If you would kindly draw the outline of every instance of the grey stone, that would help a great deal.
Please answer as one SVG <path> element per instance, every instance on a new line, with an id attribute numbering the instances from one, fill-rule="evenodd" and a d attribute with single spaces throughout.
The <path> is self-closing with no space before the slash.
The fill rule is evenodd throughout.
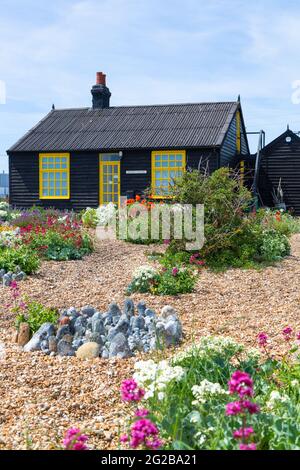
<path id="1" fill-rule="evenodd" d="M 118 332 L 116 328 L 117 327 L 110 327 L 108 331 L 107 337 L 107 341 L 110 342 L 111 342 L 114 337 L 118 334 Z"/>
<path id="2" fill-rule="evenodd" d="M 125 333 L 126 334 L 129 328 L 130 324 L 130 323 L 126 314 L 122 314 L 122 316 L 120 317 L 118 322 L 116 326 L 116 330 L 119 332 Z"/>
<path id="3" fill-rule="evenodd" d="M 79 315 L 79 314 L 76 309 L 77 308 L 71 307 L 66 311 L 66 314 L 71 317 L 78 317 Z"/>
<path id="4" fill-rule="evenodd" d="M 126 357 L 130 356 L 130 350 L 127 339 L 123 333 L 118 333 L 112 340 L 109 347 L 109 357 L 115 357 L 120 354 L 125 356 Z"/>
<path id="5" fill-rule="evenodd" d="M 81 346 L 82 346 L 83 343 L 84 345 L 84 340 L 81 338 L 75 338 L 73 341 L 72 346 L 74 350 L 76 350 Z"/>
<path id="6" fill-rule="evenodd" d="M 11 282 L 11 277 L 7 272 L 5 275 L 4 273 L 3 280 L 3 286 L 5 287 L 9 287 L 9 286 Z"/>
<path id="7" fill-rule="evenodd" d="M 182 337 L 182 328 L 180 322 L 178 321 L 170 320 L 165 326 L 165 336 L 166 344 L 167 346 L 174 345 L 178 344 L 181 341 Z"/>
<path id="8" fill-rule="evenodd" d="M 109 305 L 109 311 L 108 313 L 113 317 L 117 316 L 121 316 L 122 313 L 118 305 L 114 302 Z"/>
<path id="9" fill-rule="evenodd" d="M 167 317 L 171 315 L 175 315 L 177 318 L 176 312 L 173 307 L 167 305 L 163 307 L 161 311 L 161 317 L 165 319 L 167 319 Z"/>
<path id="10" fill-rule="evenodd" d="M 154 311 L 148 308 L 145 311 L 145 317 L 154 318 L 156 316 Z"/>
<path id="11" fill-rule="evenodd" d="M 42 351 L 47 354 L 47 353 L 51 352 L 49 350 L 49 342 L 46 338 L 45 340 L 41 341 L 41 351 Z"/>
<path id="12" fill-rule="evenodd" d="M 105 347 L 102 351 L 101 357 L 104 359 L 108 359 L 109 357 L 109 352 Z"/>
<path id="13" fill-rule="evenodd" d="M 80 331 L 80 334 L 83 328 L 85 330 L 87 323 L 87 321 L 85 317 L 81 316 L 77 317 L 74 324 L 74 329 L 76 333 Z"/>
<path id="14" fill-rule="evenodd" d="M 24 280 L 26 278 L 26 274 L 22 271 L 18 273 L 15 276 L 15 280 L 19 282 L 20 281 Z"/>
<path id="15" fill-rule="evenodd" d="M 83 315 L 88 317 L 92 317 L 93 316 L 95 312 L 95 308 L 94 308 L 90 306 L 86 306 L 81 309 L 82 316 Z"/>
<path id="16" fill-rule="evenodd" d="M 71 343 L 72 343 L 74 338 L 73 339 L 73 335 L 69 334 L 65 334 L 67 335 L 64 335 L 61 339 L 66 342 Z"/>
<path id="17" fill-rule="evenodd" d="M 69 325 L 64 325 L 60 327 L 59 327 L 57 331 L 56 337 L 57 341 L 59 341 L 66 335 L 70 334 L 70 330 Z"/>
<path id="18" fill-rule="evenodd" d="M 144 301 L 140 301 L 137 305 L 137 310 L 139 315 L 144 315 L 146 310 L 146 303 Z"/>
<path id="19" fill-rule="evenodd" d="M 145 325 L 145 321 L 143 316 L 141 315 L 130 318 L 132 319 L 131 320 L 131 326 L 132 330 L 139 329 L 144 329 Z"/>
<path id="20" fill-rule="evenodd" d="M 55 328 L 53 324 L 51 323 L 44 323 L 32 337 L 30 341 L 24 346 L 24 351 L 27 352 L 36 351 L 41 350 L 41 342 L 45 339 L 55 334 Z"/>
<path id="21" fill-rule="evenodd" d="M 124 312 L 128 317 L 132 317 L 134 314 L 134 304 L 132 300 L 133 299 L 127 298 L 129 299 L 125 299 L 124 306 Z"/>
<path id="22" fill-rule="evenodd" d="M 89 337 L 89 341 L 92 342 L 94 342 L 100 345 L 101 346 L 103 346 L 103 341 L 102 337 L 100 333 L 94 332 L 96 333 L 91 333 Z"/>
<path id="23" fill-rule="evenodd" d="M 75 354 L 75 352 L 73 348 L 71 343 L 62 339 L 58 342 L 57 347 L 57 353 L 61 356 L 74 356 Z"/>
<path id="24" fill-rule="evenodd" d="M 95 319 L 97 320 L 93 320 L 92 327 L 92 329 L 93 333 L 97 333 L 104 334 L 105 332 L 105 328 L 102 320 L 100 319 Z"/>

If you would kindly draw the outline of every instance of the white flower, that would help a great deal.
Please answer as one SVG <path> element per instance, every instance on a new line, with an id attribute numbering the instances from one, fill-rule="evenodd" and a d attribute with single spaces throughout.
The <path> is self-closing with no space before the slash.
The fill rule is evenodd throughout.
<path id="1" fill-rule="evenodd" d="M 198 441 L 198 443 L 200 446 L 203 445 L 207 438 L 206 439 L 206 435 L 201 432 L 199 432 L 195 434 L 195 437 Z"/>
<path id="2" fill-rule="evenodd" d="M 142 265 L 134 271 L 133 278 L 133 280 L 137 282 L 142 281 L 154 279 L 157 274 L 157 273 L 156 269 L 151 266 L 146 265 Z"/>
<path id="3" fill-rule="evenodd" d="M 183 368 L 178 366 L 172 367 L 166 360 L 156 363 L 152 360 L 146 361 L 138 361 L 135 365 L 135 372 L 133 377 L 141 388 L 145 389 L 145 399 L 153 397 L 156 392 L 159 400 L 162 400 L 165 395 L 165 390 L 168 384 L 173 381 L 179 381 L 183 377 L 185 372 Z"/>
<path id="4" fill-rule="evenodd" d="M 236 342 L 230 338 L 220 336 L 216 337 L 207 336 L 202 338 L 198 344 L 195 344 L 187 348 L 186 350 L 179 353 L 173 357 L 173 364 L 179 364 L 183 361 L 188 358 L 192 358 L 193 356 L 198 358 L 205 357 L 210 354 L 217 354 L 222 355 L 228 352 L 230 352 L 232 356 L 235 354 L 243 351 L 244 347 Z"/>
<path id="5" fill-rule="evenodd" d="M 277 405 L 281 403 L 286 403 L 290 401 L 289 397 L 286 395 L 281 395 L 279 391 L 275 390 L 273 390 L 270 395 L 269 399 L 266 404 L 267 408 L 268 408 L 271 410 L 275 408 L 276 406 Z"/>
<path id="6" fill-rule="evenodd" d="M 98 221 L 98 225 L 101 226 L 106 226 L 116 215 L 116 209 L 115 205 L 111 202 L 110 204 L 104 205 L 99 206 L 96 211 Z"/>
<path id="7" fill-rule="evenodd" d="M 294 387 L 299 387 L 299 382 L 296 378 L 295 380 L 291 381 L 291 385 Z"/>
<path id="8" fill-rule="evenodd" d="M 207 379 L 203 379 L 205 380 L 201 381 L 200 385 L 194 385 L 192 388 L 192 392 L 196 400 L 191 403 L 194 405 L 198 405 L 206 402 L 208 397 L 212 395 L 224 395 L 228 394 L 228 392 L 222 388 L 220 384 L 218 383 L 213 383 L 207 380 Z"/>

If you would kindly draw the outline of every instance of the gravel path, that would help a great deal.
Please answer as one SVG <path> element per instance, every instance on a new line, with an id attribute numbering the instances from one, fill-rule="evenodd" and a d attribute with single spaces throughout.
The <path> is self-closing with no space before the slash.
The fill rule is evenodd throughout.
<path id="1" fill-rule="evenodd" d="M 23 353 L 11 340 L 13 329 L 14 317 L 5 306 L 9 301 L 9 291 L 0 287 L 1 304 L 0 321 L 0 449 L 22 449 L 26 448 L 45 449 L 53 448 L 60 440 L 66 428 L 77 425 L 89 433 L 93 447 L 100 449 L 116 448 L 118 427 L 125 414 L 124 404 L 120 402 L 118 389 L 121 381 L 131 375 L 134 359 L 105 361 L 106 360 L 80 361 L 75 358 L 50 358 L 39 353 L 29 354 Z M 132 295 L 135 301 L 143 298 L 151 308 L 161 309 L 167 303 L 175 307 L 181 317 L 186 335 L 185 345 L 206 334 L 220 334 L 233 337 L 247 345 L 254 346 L 257 333 L 262 330 L 274 335 L 287 325 L 300 328 L 300 294 L 299 290 L 300 270 L 300 234 L 293 237 L 293 255 L 276 266 L 260 271 L 233 270 L 219 274 L 203 271 L 194 293 L 177 297 L 158 297 L 150 295 Z M 142 264 L 149 264 L 145 252 L 153 248 L 106 241 L 96 246 L 95 253 L 81 261 L 55 263 L 46 261 L 37 275 L 28 279 L 21 284 L 23 293 L 50 306 L 63 308 L 72 306 L 79 307 L 89 304 L 103 310 L 113 301 L 123 303 L 124 291 L 131 278 L 132 271 Z M 280 349 L 280 338 L 274 344 L 274 350 Z"/>

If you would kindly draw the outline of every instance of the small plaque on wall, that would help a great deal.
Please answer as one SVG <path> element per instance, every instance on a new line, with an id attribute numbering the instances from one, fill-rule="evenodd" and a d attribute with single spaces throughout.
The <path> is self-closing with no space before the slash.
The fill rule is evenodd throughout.
<path id="1" fill-rule="evenodd" d="M 126 170 L 126 174 L 147 174 L 147 170 Z"/>

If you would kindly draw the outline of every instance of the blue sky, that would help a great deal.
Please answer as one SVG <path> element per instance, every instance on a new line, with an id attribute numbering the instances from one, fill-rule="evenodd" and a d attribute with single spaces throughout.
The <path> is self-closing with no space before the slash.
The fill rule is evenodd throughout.
<path id="1" fill-rule="evenodd" d="M 6 84 L 6 104 L 0 104 L 0 170 L 7 169 L 6 149 L 27 131 L 50 110 L 52 103 L 58 107 L 72 107 L 89 106 L 91 102 L 90 88 L 94 84 L 96 71 L 104 71 L 112 94 L 111 105 L 118 105 L 235 100 L 240 93 L 248 131 L 266 130 L 268 142 L 286 129 L 287 122 L 294 131 L 300 131 L 300 106 L 292 103 L 292 83 L 300 78 L 299 55 L 300 33 L 300 19 L 299 0 L 262 0 L 255 2 L 231 0 L 54 0 L 47 2 L 32 0 L 0 0 L 0 80 Z M 251 145 L 254 151 L 256 142 Z"/>

